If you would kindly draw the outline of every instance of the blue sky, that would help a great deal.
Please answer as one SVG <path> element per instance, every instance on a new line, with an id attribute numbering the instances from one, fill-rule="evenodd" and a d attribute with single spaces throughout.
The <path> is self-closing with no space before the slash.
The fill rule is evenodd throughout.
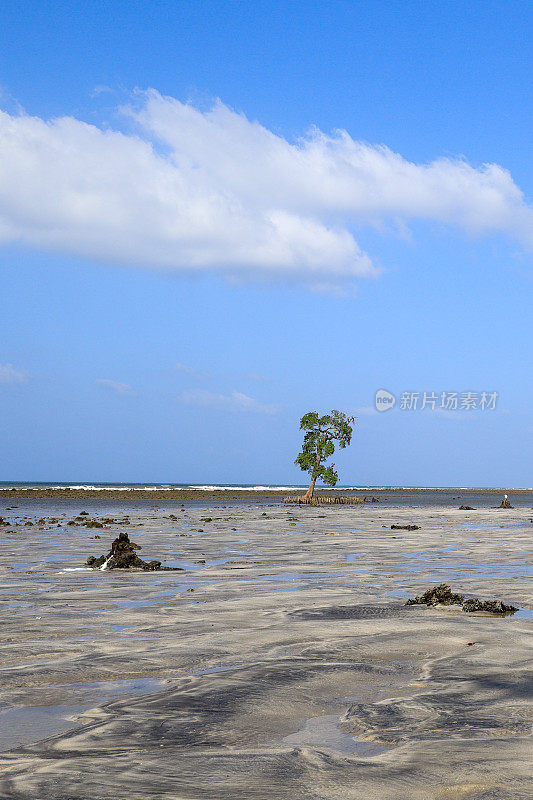
<path id="1" fill-rule="evenodd" d="M 0 323 L 0 480 L 232 482 L 304 482 L 293 462 L 299 446 L 298 419 L 306 410 L 346 409 L 359 417 L 351 447 L 336 458 L 343 484 L 532 486 L 531 296 L 533 257 L 533 159 L 531 155 L 531 8 L 522 3 L 309 2 L 93 3 L 90 10 L 77 3 L 5 3 L 0 9 L 5 44 L 0 53 L 0 275 L 3 301 Z M 399 395 L 403 392 L 499 392 L 496 410 L 402 410 Z M 394 410 L 376 413 L 373 394 L 383 387 L 399 398 Z"/>

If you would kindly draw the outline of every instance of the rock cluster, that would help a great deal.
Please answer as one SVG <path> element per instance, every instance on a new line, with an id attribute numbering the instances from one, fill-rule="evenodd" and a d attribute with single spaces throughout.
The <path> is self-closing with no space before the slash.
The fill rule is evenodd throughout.
<path id="1" fill-rule="evenodd" d="M 449 585 L 445 584 L 440 584 L 426 591 L 423 595 L 412 598 L 407 601 L 406 605 L 413 605 L 420 604 L 428 606 L 447 605 L 461 605 L 463 611 L 468 612 L 482 611 L 495 614 L 504 615 L 515 613 L 518 609 L 511 605 L 507 605 L 498 600 L 487 601 L 483 601 L 476 598 L 470 598 L 466 599 L 464 595 L 453 593 Z"/>
<path id="2" fill-rule="evenodd" d="M 115 524 L 131 524 L 130 520 L 127 516 L 122 519 L 107 518 L 107 517 L 98 520 L 93 518 L 89 518 L 87 512 L 81 512 L 77 517 L 67 522 L 67 526 L 83 526 L 89 528 L 102 528 L 106 525 Z"/>
<path id="3" fill-rule="evenodd" d="M 103 555 L 98 558 L 93 556 L 89 556 L 86 562 L 87 565 L 96 569 L 138 569 L 146 571 L 154 571 L 158 570 L 175 571 L 175 568 L 161 566 L 161 561 L 153 560 L 148 562 L 144 561 L 137 555 L 136 551 L 142 549 L 140 546 L 130 540 L 127 533 L 123 532 L 112 542 L 111 548 L 107 556 Z"/>

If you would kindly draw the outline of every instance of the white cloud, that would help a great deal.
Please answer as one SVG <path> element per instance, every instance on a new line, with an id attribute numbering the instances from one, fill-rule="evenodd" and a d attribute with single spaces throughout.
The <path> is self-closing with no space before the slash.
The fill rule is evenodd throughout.
<path id="1" fill-rule="evenodd" d="M 352 231 L 354 225 L 386 223 L 400 229 L 411 221 L 422 220 L 454 226 L 474 235 L 504 233 L 528 248 L 533 248 L 533 212 L 507 170 L 493 163 L 474 168 L 464 160 L 441 158 L 427 164 L 412 163 L 385 147 L 356 142 L 343 130 L 327 135 L 315 129 L 294 144 L 218 102 L 207 112 L 151 91 L 139 94 L 139 103 L 123 110 L 135 127 L 137 134 L 102 129 L 71 117 L 49 120 L 0 112 L 0 241 L 14 242 L 109 262 L 192 272 L 216 270 L 231 278 L 276 276 L 307 281 L 311 286 L 331 288 L 350 279 L 375 276 L 379 270 L 356 243 Z"/>
<path id="2" fill-rule="evenodd" d="M 264 383 L 271 382 L 272 379 L 262 374 L 253 372 L 238 375 L 234 373 L 233 374 L 220 372 L 214 373 L 197 369 L 187 364 L 175 362 L 173 366 L 174 370 L 194 380 L 199 381 L 223 380 L 232 382 L 241 381 Z"/>
<path id="3" fill-rule="evenodd" d="M 135 394 L 134 389 L 128 384 L 108 379 L 99 379 L 95 381 L 95 382 L 111 390 L 115 393 L 119 395 L 126 396 L 131 396 Z"/>
<path id="4" fill-rule="evenodd" d="M 360 407 L 356 407 L 349 412 L 354 415 L 357 419 L 358 416 L 373 416 L 379 413 L 374 406 L 362 406 Z"/>
<path id="5" fill-rule="evenodd" d="M 26 382 L 29 377 L 28 373 L 24 370 L 18 370 L 14 368 L 12 364 L 8 363 L 0 364 L 0 384 L 20 384 Z"/>
<path id="6" fill-rule="evenodd" d="M 469 420 L 473 418 L 472 413 L 465 412 L 464 410 L 454 410 L 438 407 L 433 408 L 435 409 L 429 408 L 423 409 L 424 413 L 429 414 L 435 414 L 442 418 L 447 419 L 458 421 Z"/>
<path id="7" fill-rule="evenodd" d="M 203 380 L 208 379 L 212 377 L 209 373 L 202 372 L 186 364 L 176 362 L 174 365 L 174 369 L 179 372 L 192 378 L 198 380 Z"/>
<path id="8" fill-rule="evenodd" d="M 280 408 L 274 404 L 264 404 L 255 399 L 234 390 L 230 395 L 226 395 L 203 390 L 194 390 L 181 393 L 181 401 L 188 405 L 205 407 L 218 408 L 230 411 L 247 412 L 251 412 L 270 415 L 276 414 Z"/>
<path id="9" fill-rule="evenodd" d="M 242 376 L 244 380 L 261 383 L 269 383 L 273 380 L 269 377 L 260 373 L 251 372 L 246 374 Z"/>

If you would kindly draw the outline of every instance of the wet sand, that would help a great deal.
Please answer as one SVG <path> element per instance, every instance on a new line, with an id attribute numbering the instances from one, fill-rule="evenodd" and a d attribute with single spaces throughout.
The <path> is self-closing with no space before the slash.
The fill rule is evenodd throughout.
<path id="1" fill-rule="evenodd" d="M 528 702 L 528 645 L 533 603 L 531 594 L 532 510 L 524 505 L 507 511 L 490 508 L 491 496 L 475 512 L 440 506 L 376 505 L 316 508 L 257 505 L 248 497 L 222 508 L 211 502 L 167 505 L 150 494 L 150 503 L 59 499 L 6 501 L 0 513 L 11 525 L 0 527 L 1 587 L 0 797 L 57 800 L 240 798 L 315 798 L 395 800 L 445 798 L 529 800 L 533 793 L 530 780 L 531 718 Z M 498 598 L 524 609 L 510 617 L 492 617 L 449 608 L 406 607 L 405 600 L 444 580 L 456 591 L 486 599 Z M 87 555 L 101 555 L 121 529 L 142 546 L 141 557 L 184 568 L 182 572 L 127 573 L 82 569 Z M 95 529 L 64 524 L 85 508 L 93 519 L 130 519 Z M 419 524 L 418 531 L 391 530 L 391 524 Z"/>

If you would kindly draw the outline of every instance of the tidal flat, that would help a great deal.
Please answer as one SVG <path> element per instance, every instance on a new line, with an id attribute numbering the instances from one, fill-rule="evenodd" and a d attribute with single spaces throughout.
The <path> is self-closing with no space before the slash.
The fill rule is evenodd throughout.
<path id="1" fill-rule="evenodd" d="M 326 507 L 284 506 L 274 496 L 229 498 L 222 494 L 195 500 L 7 496 L 0 498 L 1 587 L 0 797 L 29 800 L 153 800 L 320 800 L 454 800 L 530 800 L 532 742 L 530 648 L 533 603 L 531 580 L 533 496 L 511 494 L 514 509 L 496 509 L 500 494 L 419 495 L 382 492 L 377 504 Z M 505 601 L 521 609 L 509 617 L 464 612 L 458 607 L 405 606 L 408 599 L 443 581 L 465 595 Z M 121 530 L 142 547 L 140 555 L 182 571 L 152 572 L 89 569 L 85 558 L 104 554 Z M 103 528 L 68 524 L 83 511 Z M 419 530 L 390 530 L 392 525 L 419 525 Z M 462 503 L 476 505 L 475 510 L 458 510 Z"/>

